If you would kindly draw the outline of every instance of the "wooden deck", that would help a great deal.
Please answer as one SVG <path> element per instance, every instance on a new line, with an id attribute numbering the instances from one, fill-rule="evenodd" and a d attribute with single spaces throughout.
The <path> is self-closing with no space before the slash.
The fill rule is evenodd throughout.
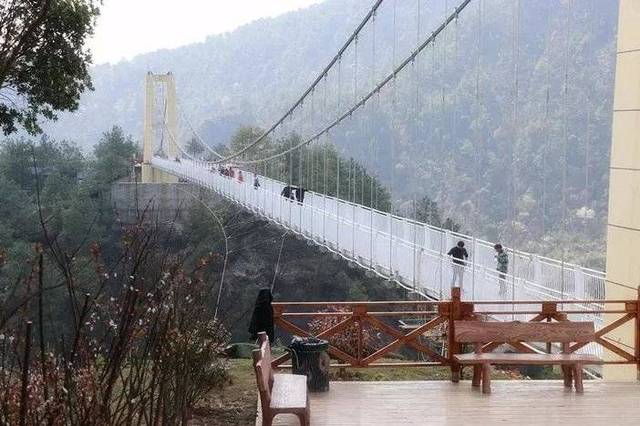
<path id="1" fill-rule="evenodd" d="M 585 381 L 585 392 L 582 396 L 564 389 L 560 381 L 494 381 L 492 395 L 482 395 L 478 390 L 472 390 L 469 380 L 456 384 L 446 381 L 422 381 L 418 382 L 332 382 L 329 393 L 311 394 L 311 424 L 318 426 L 341 425 L 494 425 L 498 424 L 521 425 L 612 425 L 640 425 L 640 383 L 619 383 L 595 381 Z M 298 425 L 296 419 L 282 415 L 276 417 L 274 425 Z M 259 414 L 256 425 L 261 425 Z"/>

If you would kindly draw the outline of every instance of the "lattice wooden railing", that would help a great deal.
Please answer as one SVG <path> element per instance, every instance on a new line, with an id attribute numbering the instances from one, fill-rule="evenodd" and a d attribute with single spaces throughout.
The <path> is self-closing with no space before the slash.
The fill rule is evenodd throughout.
<path id="1" fill-rule="evenodd" d="M 640 290 L 637 298 L 632 300 L 552 301 L 490 301 L 470 302 L 461 300 L 459 288 L 453 288 L 451 300 L 445 301 L 342 302 L 279 302 L 273 304 L 275 325 L 280 332 L 306 337 L 314 336 L 329 341 L 329 353 L 335 362 L 332 366 L 345 367 L 450 366 L 453 380 L 458 382 L 460 375 L 460 366 L 455 363 L 453 356 L 462 352 L 462 345 L 454 340 L 454 320 L 508 320 L 525 318 L 530 322 L 553 321 L 570 321 L 571 315 L 588 314 L 595 316 L 607 316 L 608 322 L 596 332 L 596 339 L 591 345 L 598 345 L 616 355 L 618 359 L 605 359 L 603 364 L 636 364 L 640 371 Z M 515 351 L 525 353 L 543 353 L 552 351 L 551 345 L 541 347 L 533 342 L 507 342 Z M 629 323 L 633 328 L 634 339 L 632 343 L 619 341 L 609 335 Z M 388 360 L 395 357 L 395 352 L 405 348 L 422 357 L 420 361 Z M 274 367 L 282 366 L 291 358 L 289 352 L 272 361 Z M 487 343 L 483 348 L 484 353 L 500 347 L 501 342 Z M 584 350 L 586 343 L 577 343 L 569 346 L 569 352 Z M 418 322 L 412 326 L 405 325 L 409 318 Z M 583 309 L 563 309 L 580 305 Z"/>
<path id="2" fill-rule="evenodd" d="M 595 331 L 595 340 L 591 343 L 574 343 L 568 347 L 567 352 L 572 353 L 583 350 L 588 345 L 599 346 L 613 354 L 617 355 L 618 359 L 609 356 L 605 357 L 603 364 L 637 364 L 640 372 L 640 289 L 636 300 L 624 300 L 560 301 L 537 301 L 497 302 L 483 301 L 474 303 L 474 316 L 501 320 L 504 316 L 508 317 L 530 315 L 529 322 L 554 321 L 571 321 L 571 315 L 584 315 L 597 316 L 607 320 L 603 326 Z M 630 345 L 610 335 L 630 323 L 634 339 Z M 511 346 L 519 352 L 538 353 L 544 352 L 532 345 L 525 342 L 507 342 Z M 489 343 L 483 347 L 483 352 L 490 351 L 498 347 L 502 343 Z M 564 306 L 577 306 L 583 306 L 583 309 L 565 309 Z M 507 310 L 494 308 L 507 305 L 512 307 Z M 531 305 L 542 307 L 538 310 L 530 310 Z M 551 352 L 551 347 L 547 344 L 546 352 Z"/>

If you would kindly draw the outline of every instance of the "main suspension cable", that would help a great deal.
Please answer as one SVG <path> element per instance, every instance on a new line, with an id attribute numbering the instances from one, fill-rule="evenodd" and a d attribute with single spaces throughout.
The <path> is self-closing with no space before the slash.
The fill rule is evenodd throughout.
<path id="1" fill-rule="evenodd" d="M 437 37 L 447 28 L 466 7 L 472 0 L 464 0 L 429 37 L 408 56 L 389 74 L 368 93 L 364 96 L 354 105 L 347 110 L 327 126 L 309 138 L 285 151 L 262 158 L 251 160 L 235 161 L 239 164 L 256 164 L 286 155 L 291 151 L 298 149 L 315 141 L 339 125 L 346 119 L 351 117 L 354 112 L 364 106 L 375 94 L 379 92 L 390 82 L 395 79 L 400 72 L 408 65 L 412 63 L 419 54 L 428 46 L 434 42 Z M 215 161 L 217 163 L 222 161 Z"/>
<path id="2" fill-rule="evenodd" d="M 218 160 L 217 163 L 225 162 L 236 158 L 262 141 L 273 132 L 274 129 L 278 127 L 301 105 L 302 105 L 307 97 L 316 87 L 340 59 L 344 53 L 357 38 L 361 31 L 373 16 L 383 2 L 383 0 L 377 0 L 355 30 L 328 64 L 319 74 L 313 82 L 303 93 L 297 101 L 288 109 L 286 113 L 267 130 L 255 140 L 236 152 Z"/>
<path id="3" fill-rule="evenodd" d="M 211 153 L 219 158 L 223 158 L 223 156 L 211 148 L 209 144 L 205 143 L 199 134 L 195 129 L 184 110 L 179 102 L 177 102 L 178 109 L 180 112 L 182 117 L 184 118 L 192 132 L 195 137 L 196 137 L 197 141 Z"/>

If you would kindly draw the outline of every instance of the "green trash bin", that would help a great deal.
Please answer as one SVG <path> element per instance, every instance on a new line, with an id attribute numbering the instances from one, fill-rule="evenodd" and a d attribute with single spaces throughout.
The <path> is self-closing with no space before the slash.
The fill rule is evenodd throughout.
<path id="1" fill-rule="evenodd" d="M 295 336 L 288 348 L 291 354 L 293 374 L 306 375 L 307 379 L 307 387 L 310 392 L 327 392 L 329 389 L 329 371 L 330 359 L 327 350 L 329 346 L 328 341 L 310 337 L 306 338 L 302 338 Z"/>

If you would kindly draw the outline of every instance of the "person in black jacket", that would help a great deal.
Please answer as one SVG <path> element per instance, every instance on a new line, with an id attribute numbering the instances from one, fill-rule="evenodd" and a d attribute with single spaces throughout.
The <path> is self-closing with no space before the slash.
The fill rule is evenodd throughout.
<path id="1" fill-rule="evenodd" d="M 291 199 L 295 198 L 294 197 L 292 188 L 289 186 L 285 186 L 282 191 L 281 194 L 284 198 Z"/>
<path id="2" fill-rule="evenodd" d="M 273 309 L 271 304 L 273 300 L 272 294 L 270 288 L 264 288 L 259 290 L 249 328 L 249 332 L 253 340 L 258 339 L 258 333 L 263 331 L 267 333 L 270 343 L 273 344 L 274 338 Z"/>
<path id="3" fill-rule="evenodd" d="M 452 257 L 453 265 L 452 264 L 453 273 L 452 277 L 451 286 L 455 284 L 457 278 L 458 286 L 462 288 L 463 284 L 463 276 L 464 274 L 465 260 L 469 258 L 467 250 L 464 247 L 464 241 L 459 241 L 455 247 L 451 248 L 447 254 L 448 256 Z"/>

